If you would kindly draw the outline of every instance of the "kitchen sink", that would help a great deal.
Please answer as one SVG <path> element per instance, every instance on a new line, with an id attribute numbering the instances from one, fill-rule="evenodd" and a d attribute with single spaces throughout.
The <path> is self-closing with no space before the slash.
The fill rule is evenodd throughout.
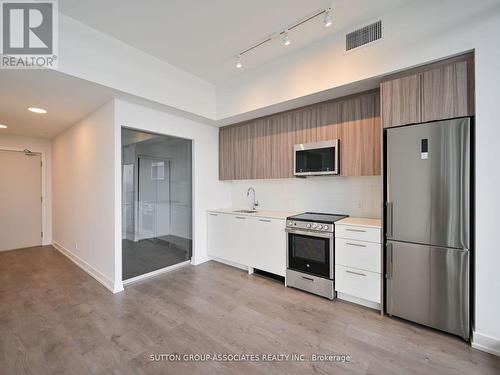
<path id="1" fill-rule="evenodd" d="M 259 211 L 255 210 L 237 210 L 232 212 L 241 213 L 256 213 Z"/>

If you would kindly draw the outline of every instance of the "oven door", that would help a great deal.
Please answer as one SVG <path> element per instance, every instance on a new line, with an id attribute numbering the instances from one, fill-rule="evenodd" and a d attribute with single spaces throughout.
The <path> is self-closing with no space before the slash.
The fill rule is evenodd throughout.
<path id="1" fill-rule="evenodd" d="M 333 233 L 326 233 L 305 231 L 293 229 L 287 229 L 288 236 L 287 241 L 287 267 L 293 270 L 332 279 L 334 278 L 333 270 L 334 258 L 334 237 Z"/>

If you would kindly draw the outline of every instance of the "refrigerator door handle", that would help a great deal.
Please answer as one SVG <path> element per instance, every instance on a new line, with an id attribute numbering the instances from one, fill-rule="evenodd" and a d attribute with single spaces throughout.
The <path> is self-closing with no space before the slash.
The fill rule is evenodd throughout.
<path id="1" fill-rule="evenodd" d="M 386 233 L 387 237 L 392 237 L 393 235 L 393 202 L 388 202 L 390 201 L 386 202 L 386 210 L 387 226 Z"/>
<path id="2" fill-rule="evenodd" d="M 387 243 L 386 246 L 387 251 L 386 262 L 386 279 L 390 279 L 392 278 L 393 258 L 393 247 L 392 243 Z"/>

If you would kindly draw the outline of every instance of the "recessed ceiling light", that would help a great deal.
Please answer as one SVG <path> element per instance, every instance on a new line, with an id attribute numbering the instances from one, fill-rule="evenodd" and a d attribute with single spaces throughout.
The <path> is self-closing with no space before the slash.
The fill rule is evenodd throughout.
<path id="1" fill-rule="evenodd" d="M 2 124 L 0 124 L 0 129 L 4 129 L 8 127 L 7 126 Z"/>
<path id="2" fill-rule="evenodd" d="M 28 110 L 35 113 L 41 114 L 45 114 L 48 112 L 44 109 L 35 107 L 29 107 Z"/>

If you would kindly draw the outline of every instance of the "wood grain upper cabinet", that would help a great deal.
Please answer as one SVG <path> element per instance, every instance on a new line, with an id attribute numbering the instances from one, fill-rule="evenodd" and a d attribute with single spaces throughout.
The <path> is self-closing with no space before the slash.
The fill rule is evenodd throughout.
<path id="1" fill-rule="evenodd" d="M 381 103 L 382 101 L 381 112 L 382 124 L 384 128 L 401 125 L 421 122 L 421 99 L 422 85 L 421 74 L 415 74 L 381 82 Z"/>
<path id="2" fill-rule="evenodd" d="M 345 176 L 380 175 L 380 99 L 378 90 L 371 90 L 360 94 L 317 104 L 225 127 L 219 129 L 219 180 L 293 178 L 293 148 L 295 144 L 340 139 L 341 174 Z"/>
<path id="3" fill-rule="evenodd" d="M 468 64 L 466 60 L 449 64 L 422 73 L 423 78 L 422 91 L 422 122 L 452 118 L 473 115 L 473 108 L 470 108 L 469 92 L 468 73 Z"/>
<path id="4" fill-rule="evenodd" d="M 383 127 L 388 127 L 447 119 L 474 115 L 474 60 L 472 55 L 465 55 L 417 68 L 403 77 L 387 80 L 381 83 L 381 114 Z"/>
<path id="5" fill-rule="evenodd" d="M 234 163 L 232 157 L 232 147 L 233 141 L 232 132 L 232 128 L 221 128 L 219 131 L 219 180 L 231 180 L 235 178 Z"/>
<path id="6" fill-rule="evenodd" d="M 381 174 L 381 133 L 379 111 L 379 97 L 377 93 L 373 95 L 355 98 L 342 103 L 342 120 L 340 133 L 341 173 L 342 176 L 369 176 Z"/>

